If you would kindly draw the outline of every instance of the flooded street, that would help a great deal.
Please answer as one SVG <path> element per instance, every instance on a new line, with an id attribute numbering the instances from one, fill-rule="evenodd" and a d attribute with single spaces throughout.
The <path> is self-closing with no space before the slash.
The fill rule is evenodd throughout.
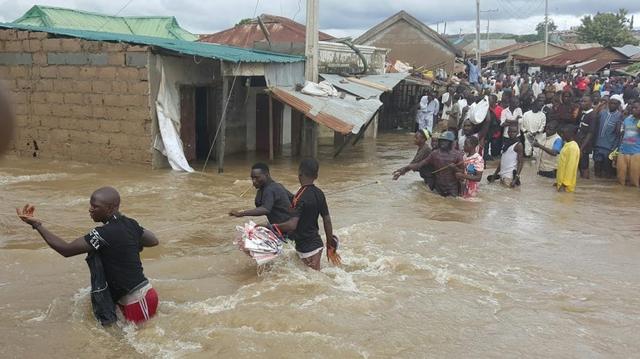
<path id="1" fill-rule="evenodd" d="M 638 188 L 624 188 L 610 181 L 579 181 L 575 194 L 557 194 L 551 186 L 554 181 L 535 176 L 534 165 L 526 162 L 521 189 L 511 190 L 482 182 L 479 201 L 447 200 L 429 192 L 414 172 L 393 183 L 390 172 L 409 162 L 415 153 L 410 134 L 395 133 L 346 149 L 337 160 L 331 159 L 332 147 L 321 148 L 319 187 L 326 192 L 335 230 L 342 240 L 343 268 L 329 267 L 324 256 L 321 273 L 305 269 L 291 246 L 272 268 L 258 276 L 255 265 L 232 244 L 236 226 L 246 220 L 227 217 L 229 209 L 253 207 L 254 189 L 239 197 L 251 184 L 248 176 L 253 157 L 227 159 L 224 175 L 215 174 L 212 164 L 206 174 L 189 174 L 131 166 L 111 166 L 6 158 L 0 164 L 0 358 L 31 358 L 53 353 L 57 357 L 276 358 L 365 358 L 480 357 L 629 358 L 640 352 L 640 209 Z M 156 233 L 161 245 L 142 251 L 144 270 L 161 297 L 158 315 L 142 326 L 124 325 L 103 330 L 91 314 L 88 268 L 82 255 L 67 260 L 48 248 L 37 233 L 17 219 L 14 208 L 27 202 L 36 204 L 38 217 L 65 227 L 45 223 L 48 228 L 70 241 L 94 227 L 87 210 L 90 192 L 103 185 L 114 185 L 122 195 L 121 211 Z M 284 158 L 271 165 L 272 176 L 294 192 L 297 188 L 297 161 Z"/>

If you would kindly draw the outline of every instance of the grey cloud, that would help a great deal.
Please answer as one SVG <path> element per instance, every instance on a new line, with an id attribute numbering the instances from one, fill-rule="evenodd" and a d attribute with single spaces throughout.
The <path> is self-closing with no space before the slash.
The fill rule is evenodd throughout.
<path id="1" fill-rule="evenodd" d="M 320 0 L 320 24 L 323 29 L 349 30 L 358 29 L 366 30 L 398 11 L 405 10 L 427 24 L 432 24 L 445 21 L 471 21 L 475 19 L 475 3 L 470 0 Z M 194 32 L 213 32 L 231 27 L 241 19 L 253 16 L 257 0 L 185 0 L 181 1 L 161 0 L 151 1 L 133 0 L 121 15 L 172 15 L 177 17 L 182 26 Z M 640 0 L 617 0 L 613 1 L 593 0 L 550 0 L 550 10 L 552 19 L 554 14 L 578 16 L 582 14 L 616 10 L 620 8 L 626 8 L 632 13 L 640 13 Z M 544 11 L 544 0 L 481 0 L 481 9 L 501 9 L 498 13 L 492 14 L 492 19 L 518 19 L 542 15 Z M 258 0 L 257 14 L 267 13 L 289 17 L 296 15 L 295 20 L 305 22 L 305 0 Z M 111 14 L 116 13 L 128 0 L 108 1 L 80 0 L 38 0 L 39 4 L 74 8 Z M 0 1 L 0 21 L 11 21 L 21 15 L 33 5 L 33 1 L 22 0 L 12 1 Z"/>

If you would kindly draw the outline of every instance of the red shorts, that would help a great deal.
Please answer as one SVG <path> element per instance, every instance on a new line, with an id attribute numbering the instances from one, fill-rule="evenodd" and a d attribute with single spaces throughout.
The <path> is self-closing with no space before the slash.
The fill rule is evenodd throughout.
<path id="1" fill-rule="evenodd" d="M 154 288 L 150 288 L 140 299 L 134 302 L 131 302 L 125 305 L 119 303 L 118 305 L 126 319 L 135 323 L 139 323 L 147 320 L 155 315 L 158 307 L 158 294 Z"/>

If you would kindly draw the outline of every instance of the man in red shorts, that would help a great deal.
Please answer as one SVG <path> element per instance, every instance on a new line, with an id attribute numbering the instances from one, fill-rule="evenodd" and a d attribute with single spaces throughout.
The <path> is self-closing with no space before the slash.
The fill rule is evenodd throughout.
<path id="1" fill-rule="evenodd" d="M 84 253 L 89 253 L 89 257 L 97 254 L 101 263 L 100 270 L 106 280 L 106 285 L 99 290 L 108 289 L 113 303 L 117 303 L 126 319 L 136 323 L 144 321 L 155 315 L 158 304 L 158 295 L 144 275 L 139 253 L 143 247 L 150 247 L 158 245 L 158 241 L 154 234 L 140 226 L 135 220 L 127 217 L 119 212 L 120 196 L 114 188 L 104 186 L 93 193 L 90 200 L 89 214 L 94 221 L 104 223 L 85 235 L 71 242 L 67 242 L 45 228 L 41 221 L 34 217 L 34 206 L 27 205 L 21 210 L 17 210 L 19 217 L 37 231 L 51 248 L 65 257 L 75 256 Z M 96 290 L 92 287 L 92 301 L 96 315 L 96 305 L 93 295 Z M 94 268 L 90 265 L 93 286 Z M 99 319 L 105 324 L 105 320 Z"/>

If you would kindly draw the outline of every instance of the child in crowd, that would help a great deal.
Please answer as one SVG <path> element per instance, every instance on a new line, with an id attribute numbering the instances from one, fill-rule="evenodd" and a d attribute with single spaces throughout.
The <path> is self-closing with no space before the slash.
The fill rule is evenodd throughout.
<path id="1" fill-rule="evenodd" d="M 556 182 L 556 186 L 559 192 L 565 191 L 568 192 L 574 192 L 576 185 L 576 180 L 580 158 L 580 148 L 575 139 L 577 130 L 575 125 L 565 125 L 562 129 L 562 138 L 565 142 L 559 155 Z"/>
<path id="2" fill-rule="evenodd" d="M 468 198 L 477 197 L 479 190 L 479 186 L 484 169 L 484 161 L 482 156 L 478 152 L 479 139 L 473 135 L 466 138 L 464 145 L 464 172 L 457 172 L 456 176 L 463 184 L 462 194 L 464 198 Z"/>

